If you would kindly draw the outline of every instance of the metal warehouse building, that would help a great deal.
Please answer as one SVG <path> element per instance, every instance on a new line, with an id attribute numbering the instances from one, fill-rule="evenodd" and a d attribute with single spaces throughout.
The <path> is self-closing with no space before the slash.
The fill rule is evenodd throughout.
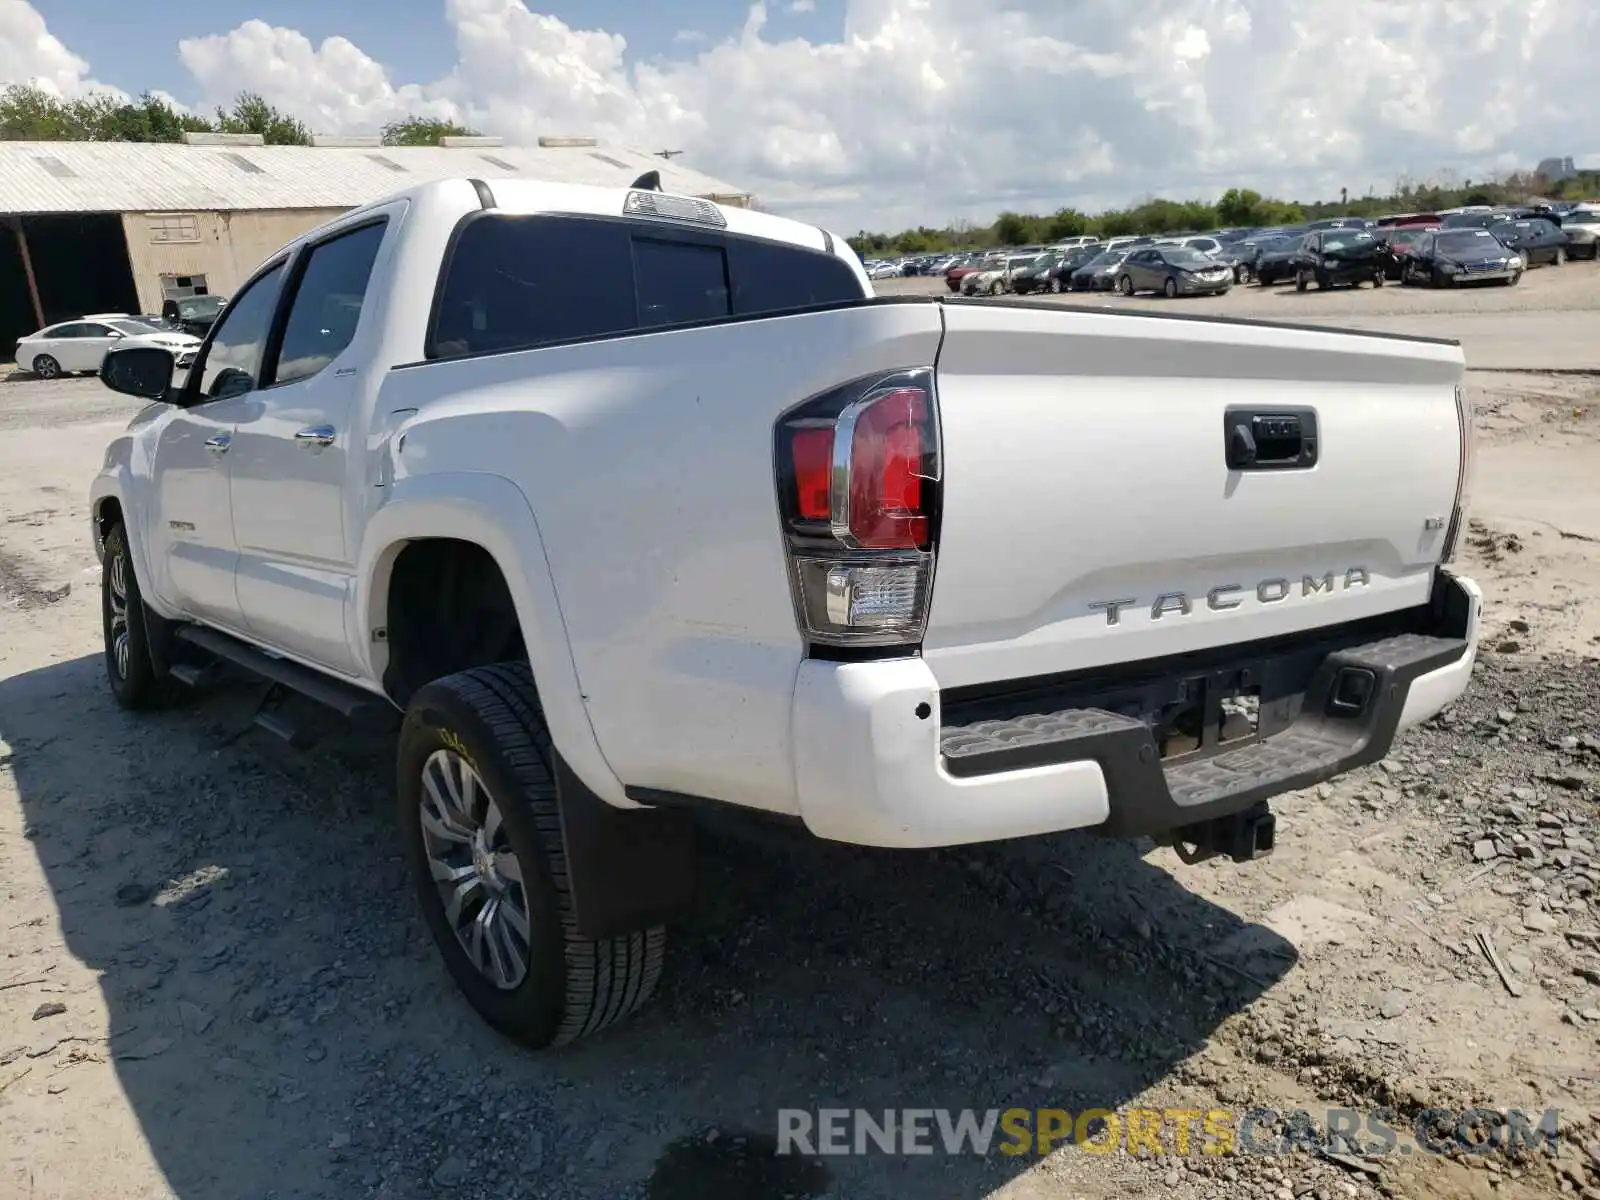
<path id="1" fill-rule="evenodd" d="M 155 312 L 166 298 L 205 293 L 228 295 L 258 264 L 287 241 L 339 213 L 417 183 L 452 177 L 502 178 L 522 175 L 557 182 L 626 187 L 648 170 L 659 170 L 664 190 L 747 207 L 751 198 L 740 189 L 642 151 L 603 147 L 593 138 L 546 137 L 533 147 L 506 147 L 496 138 L 443 138 L 437 147 L 384 147 L 377 138 L 313 138 L 312 146 L 265 146 L 258 135 L 189 134 L 181 144 L 0 141 L 0 255 L 0 359 L 8 358 L 17 339 L 45 325 L 94 312 Z"/>

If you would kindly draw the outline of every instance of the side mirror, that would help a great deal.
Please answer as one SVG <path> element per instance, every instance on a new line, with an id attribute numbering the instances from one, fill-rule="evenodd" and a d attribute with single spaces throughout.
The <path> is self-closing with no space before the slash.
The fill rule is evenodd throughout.
<path id="1" fill-rule="evenodd" d="M 156 347 L 132 347 L 109 350 L 103 359 L 99 374 L 100 381 L 112 391 L 147 400 L 162 400 L 170 389 L 175 368 L 175 357 L 170 351 Z"/>

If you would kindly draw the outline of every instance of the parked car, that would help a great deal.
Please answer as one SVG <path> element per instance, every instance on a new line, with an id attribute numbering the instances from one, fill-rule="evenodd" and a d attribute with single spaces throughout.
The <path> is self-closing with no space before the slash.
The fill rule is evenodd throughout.
<path id="1" fill-rule="evenodd" d="M 1593 260 L 1600 257 L 1600 205 L 1583 204 L 1575 207 L 1562 214 L 1561 228 L 1567 237 L 1567 254 L 1570 259 L 1585 258 Z"/>
<path id="2" fill-rule="evenodd" d="M 1110 291 L 1116 286 L 1118 268 L 1134 247 L 1125 246 L 1120 248 L 1104 250 L 1074 271 L 1070 277 L 1072 291 Z"/>
<path id="3" fill-rule="evenodd" d="M 1393 281 L 1406 279 L 1407 266 L 1414 247 L 1438 227 L 1414 226 L 1395 226 L 1374 230 L 1374 235 L 1386 244 L 1391 254 L 1385 268 L 1386 279 Z"/>
<path id="4" fill-rule="evenodd" d="M 1543 217 L 1501 221 L 1491 225 L 1488 231 L 1503 244 L 1517 252 L 1528 268 L 1545 263 L 1556 266 L 1564 265 L 1567 255 L 1568 238 L 1563 229 L 1548 219 Z"/>
<path id="5" fill-rule="evenodd" d="M 1101 246 L 1095 243 L 1089 243 L 1069 251 L 1047 271 L 1046 286 L 1051 293 L 1059 293 L 1072 290 L 1072 278 L 1075 272 L 1103 253 Z"/>
<path id="6" fill-rule="evenodd" d="M 1124 296 L 1132 296 L 1140 292 L 1160 292 L 1169 298 L 1181 295 L 1220 294 L 1227 292 L 1233 284 L 1232 267 L 1201 251 L 1184 245 L 1159 245 L 1134 249 L 1123 262 L 1117 275 L 1117 288 Z"/>
<path id="7" fill-rule="evenodd" d="M 134 318 L 123 315 L 93 320 L 82 319 L 54 324 L 18 340 L 14 361 L 42 379 L 52 379 L 65 374 L 98 372 L 109 349 L 119 346 L 138 346 L 155 347 L 173 351 L 178 368 L 187 370 L 202 339 L 177 331 L 162 331 Z"/>
<path id="8" fill-rule="evenodd" d="M 173 327 L 202 339 L 227 303 L 224 297 L 208 294 L 204 295 L 168 299 L 163 303 L 162 318 Z"/>
<path id="9" fill-rule="evenodd" d="M 964 280 L 970 275 L 984 271 L 995 261 L 992 256 L 980 255 L 972 255 L 946 270 L 945 277 L 947 287 L 951 292 L 962 293 Z"/>
<path id="10" fill-rule="evenodd" d="M 1298 255 L 1304 236 L 1292 236 L 1276 235 L 1238 244 L 1236 248 L 1247 246 L 1251 248 L 1251 255 L 1247 261 L 1252 276 L 1263 288 L 1294 279 Z"/>
<path id="11" fill-rule="evenodd" d="M 1322 290 L 1341 285 L 1359 286 L 1363 282 L 1370 282 L 1376 287 L 1383 286 L 1387 275 L 1389 252 L 1381 240 L 1364 228 L 1314 228 L 1304 236 L 1296 258 L 1295 281 L 1297 290 L 1304 292 L 1313 281 Z"/>
<path id="12" fill-rule="evenodd" d="M 1051 249 L 1040 255 L 1021 270 L 1011 274 L 1008 289 L 1015 294 L 1024 295 L 1049 289 L 1052 273 L 1067 256 L 1068 251 L 1063 249 Z"/>
<path id="13" fill-rule="evenodd" d="M 831 842 L 912 850 L 996 842 L 1078 828 L 1172 844 L 1186 862 L 1272 852 L 1272 796 L 1316 806 L 1315 784 L 1386 758 L 1400 733 L 1439 714 L 1469 686 L 1481 623 L 1482 591 L 1451 566 L 1464 533 L 1473 432 L 1461 347 L 1442 341 L 1246 323 L 904 299 L 881 305 L 844 238 L 765 213 L 655 192 L 463 178 L 422 184 L 339 215 L 270 257 L 235 293 L 182 388 L 163 348 L 115 349 L 101 381 L 152 404 L 107 446 L 87 497 L 100 574 L 104 672 L 116 704 L 140 711 L 220 683 L 224 662 L 393 737 L 398 840 L 413 905 L 467 1002 L 492 1026 L 534 1048 L 572 1042 L 605 1029 L 649 1000 L 696 891 L 693 810 L 725 805 L 784 818 Z M 303 746 L 332 718 L 261 705 L 261 728 Z M 260 926 L 278 919 L 287 901 L 267 888 L 237 890 Z M 141 751 L 156 755 L 174 723 L 154 721 Z M 848 911 L 818 915 L 820 939 L 849 922 Z M 328 305 L 357 319 L 329 326 Z"/>
<path id="14" fill-rule="evenodd" d="M 1504 244 L 1489 230 L 1470 228 L 1455 228 L 1426 233 L 1409 247 L 1402 282 L 1440 287 L 1453 287 L 1465 283 L 1495 280 L 1508 285 L 1516 285 L 1527 265 L 1522 256 Z"/>
<path id="15" fill-rule="evenodd" d="M 1041 255 L 1035 252 L 1007 256 L 983 270 L 962 279 L 961 290 L 962 295 L 998 295 L 1007 290 L 1014 274 L 1033 265 Z"/>

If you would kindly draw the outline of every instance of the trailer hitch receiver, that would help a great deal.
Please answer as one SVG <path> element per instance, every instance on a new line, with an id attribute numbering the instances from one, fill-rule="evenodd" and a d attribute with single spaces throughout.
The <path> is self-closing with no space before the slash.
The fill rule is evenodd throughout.
<path id="1" fill-rule="evenodd" d="M 1275 835 L 1275 817 L 1266 801 L 1262 801 L 1242 812 L 1201 822 L 1174 830 L 1170 836 L 1170 843 L 1185 864 L 1199 863 L 1220 855 L 1226 855 L 1238 864 L 1270 855 L 1274 849 Z"/>

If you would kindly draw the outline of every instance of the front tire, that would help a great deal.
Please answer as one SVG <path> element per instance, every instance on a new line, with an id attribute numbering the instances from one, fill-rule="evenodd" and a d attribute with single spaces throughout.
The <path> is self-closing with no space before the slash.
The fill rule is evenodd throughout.
<path id="1" fill-rule="evenodd" d="M 157 668 L 150 652 L 146 616 L 124 525 L 118 521 L 107 533 L 103 542 L 101 583 L 105 665 L 109 686 L 118 705 L 132 712 L 160 707 L 171 699 L 170 679 Z"/>
<path id="2" fill-rule="evenodd" d="M 33 373 L 39 378 L 48 380 L 60 377 L 62 370 L 58 361 L 53 356 L 46 354 L 35 356 L 31 365 Z"/>
<path id="3" fill-rule="evenodd" d="M 562 1045 L 602 1030 L 644 1005 L 658 984 L 665 952 L 665 929 L 657 927 L 596 940 L 578 934 L 563 839 L 552 745 L 529 667 L 509 663 L 461 672 L 425 685 L 411 701 L 401 730 L 398 757 L 398 815 L 423 913 L 452 977 L 468 1001 L 491 1026 L 534 1049 Z"/>
<path id="4" fill-rule="evenodd" d="M 1117 289 L 1124 297 L 1131 297 L 1135 295 L 1135 289 L 1131 277 L 1124 275 L 1117 280 Z"/>
<path id="5" fill-rule="evenodd" d="M 1058 277 L 1051 277 L 1049 284 L 1049 289 L 1054 294 L 1060 294 L 1063 290 L 1062 280 Z"/>
<path id="6" fill-rule="evenodd" d="M 1304 269 L 1301 269 L 1296 272 L 1295 281 L 1296 291 L 1302 293 L 1308 291 L 1309 282 L 1308 275 Z"/>
<path id="7" fill-rule="evenodd" d="M 1551 265 L 1558 267 L 1564 266 L 1567 260 L 1567 252 L 1565 247 L 1557 247 L 1554 254 Z"/>
<path id="8" fill-rule="evenodd" d="M 1173 279 L 1169 278 L 1164 282 L 1163 289 L 1163 293 L 1166 298 L 1171 299 L 1176 297 L 1178 293 L 1178 289 L 1176 283 Z"/>

